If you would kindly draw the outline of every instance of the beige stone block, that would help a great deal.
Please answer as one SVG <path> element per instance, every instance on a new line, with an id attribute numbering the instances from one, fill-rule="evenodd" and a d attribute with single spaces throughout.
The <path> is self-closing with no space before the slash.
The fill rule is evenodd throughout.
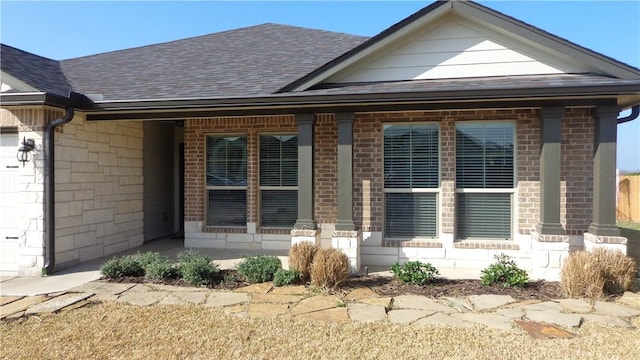
<path id="1" fill-rule="evenodd" d="M 88 150 L 89 152 L 100 153 L 107 153 L 111 150 L 109 144 L 105 143 L 96 142 L 92 142 L 88 144 Z"/>
<path id="2" fill-rule="evenodd" d="M 113 209 L 102 209 L 98 210 L 90 210 L 83 212 L 82 218 L 84 224 L 102 223 L 103 222 L 113 221 L 114 219 Z"/>
<path id="3" fill-rule="evenodd" d="M 73 236 L 74 240 L 74 246 L 80 248 L 90 246 L 97 245 L 97 241 L 95 232 L 83 232 L 85 233 L 80 233 Z"/>

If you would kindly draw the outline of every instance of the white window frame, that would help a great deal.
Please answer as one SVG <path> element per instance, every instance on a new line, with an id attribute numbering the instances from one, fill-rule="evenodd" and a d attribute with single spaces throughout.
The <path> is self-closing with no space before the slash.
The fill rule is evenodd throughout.
<path id="1" fill-rule="evenodd" d="M 442 134 L 441 129 L 441 124 L 437 122 L 392 122 L 392 123 L 382 123 L 383 171 L 383 186 L 382 213 L 383 225 L 382 230 L 383 238 L 387 240 L 397 241 L 410 240 L 428 240 L 438 238 L 441 225 L 440 220 L 441 208 L 440 210 L 441 199 L 440 195 L 441 191 L 441 169 L 442 165 L 441 156 L 441 149 L 442 143 L 441 138 Z M 438 133 L 438 167 L 437 171 L 438 175 L 437 183 L 437 187 L 429 188 L 389 188 L 385 187 L 384 160 L 384 138 L 385 128 L 389 126 L 408 126 L 432 125 L 436 125 Z M 387 225 L 386 210 L 387 206 L 386 193 L 431 193 L 435 194 L 435 206 L 436 212 L 434 222 L 436 230 L 434 236 L 414 236 L 409 238 L 403 237 L 391 237 L 387 236 Z"/>
<path id="2" fill-rule="evenodd" d="M 456 156 L 455 160 L 457 164 L 457 135 L 458 125 L 473 124 L 511 124 L 513 128 L 513 188 L 459 188 L 456 180 L 455 194 L 483 194 L 481 193 L 489 194 L 493 193 L 496 194 L 505 193 L 510 194 L 510 231 L 509 238 L 505 239 L 498 238 L 476 237 L 460 238 L 458 232 L 458 226 L 460 219 L 458 219 L 458 196 L 456 196 L 455 205 L 455 216 L 456 218 L 455 237 L 457 241 L 472 240 L 507 241 L 514 241 L 515 227 L 515 195 L 517 191 L 517 122 L 514 120 L 487 120 L 485 121 L 480 120 L 476 121 L 460 121 L 455 123 L 454 129 L 456 136 L 454 143 L 456 150 Z M 458 169 L 456 165 L 456 178 Z"/>

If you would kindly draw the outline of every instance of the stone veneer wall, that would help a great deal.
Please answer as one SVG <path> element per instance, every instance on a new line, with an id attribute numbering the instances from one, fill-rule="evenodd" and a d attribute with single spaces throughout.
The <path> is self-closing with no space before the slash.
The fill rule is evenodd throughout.
<path id="1" fill-rule="evenodd" d="M 18 266 L 16 271 L 6 275 L 37 276 L 41 275 L 44 259 L 44 189 L 43 185 L 44 173 L 42 146 L 42 139 L 46 122 L 61 116 L 62 112 L 57 110 L 39 107 L 41 108 L 0 109 L 0 128 L 17 128 L 18 132 L 17 136 L 20 142 L 25 138 L 35 140 L 36 149 L 32 154 L 32 160 L 23 166 L 19 166 L 17 185 L 18 196 L 16 233 L 19 239 L 16 246 L 10 248 L 3 248 L 3 251 L 12 252 L 11 256 L 3 253 L 3 258 L 8 255 Z"/>
<path id="2" fill-rule="evenodd" d="M 56 147 L 55 175 L 56 187 L 56 258 L 57 268 L 63 267 L 112 254 L 142 245 L 143 241 L 143 131 L 142 122 L 117 121 L 89 122 L 80 114 L 75 116 L 73 121 L 58 128 L 55 141 Z"/>

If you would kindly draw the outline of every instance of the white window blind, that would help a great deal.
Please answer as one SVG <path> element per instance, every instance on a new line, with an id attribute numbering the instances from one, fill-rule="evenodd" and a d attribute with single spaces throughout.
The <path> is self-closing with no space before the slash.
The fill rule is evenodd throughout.
<path id="1" fill-rule="evenodd" d="M 490 239 L 511 239 L 512 209 L 512 200 L 514 184 L 514 123 L 499 123 L 461 123 L 456 125 L 456 155 L 457 219 L 457 237 L 463 239 L 469 238 Z"/>
<path id="2" fill-rule="evenodd" d="M 207 202 L 207 226 L 246 226 L 247 217 L 246 204 L 247 169 L 247 141 L 246 136 L 215 135 L 206 137 L 206 170 Z"/>
<path id="3" fill-rule="evenodd" d="M 295 224 L 297 217 L 298 149 L 297 134 L 280 134 L 278 135 L 260 135 L 260 177 L 261 211 L 261 225 L 265 227 L 291 227 Z"/>
<path id="4" fill-rule="evenodd" d="M 439 185 L 439 126 L 434 124 L 384 125 L 384 177 L 385 199 L 385 238 L 403 238 L 426 237 L 432 238 L 437 236 L 437 189 Z M 428 192 L 421 189 L 434 189 Z"/>

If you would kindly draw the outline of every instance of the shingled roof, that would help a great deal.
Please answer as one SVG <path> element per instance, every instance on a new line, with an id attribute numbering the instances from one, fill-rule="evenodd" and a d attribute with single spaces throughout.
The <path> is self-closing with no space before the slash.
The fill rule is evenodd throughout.
<path id="1" fill-rule="evenodd" d="M 0 64 L 3 71 L 23 82 L 40 91 L 52 93 L 57 95 L 68 96 L 72 88 L 61 69 L 58 61 L 53 60 L 30 53 L 4 44 L 0 44 Z"/>
<path id="2" fill-rule="evenodd" d="M 61 67 L 77 92 L 85 94 L 102 94 L 105 100 L 140 99 L 204 98 L 267 95 L 326 63 L 364 41 L 365 37 L 277 24 L 265 24 L 164 43 L 61 61 Z"/>

